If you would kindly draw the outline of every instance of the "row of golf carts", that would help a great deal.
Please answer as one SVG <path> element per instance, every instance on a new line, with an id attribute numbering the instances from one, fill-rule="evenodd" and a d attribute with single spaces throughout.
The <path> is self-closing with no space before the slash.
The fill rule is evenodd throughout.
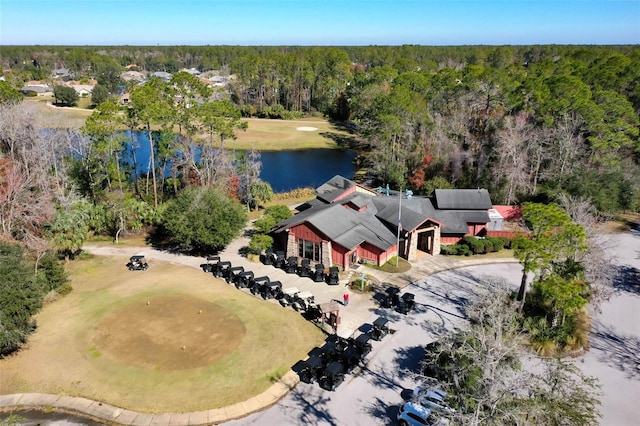
<path id="1" fill-rule="evenodd" d="M 309 358 L 296 364 L 294 368 L 302 382 L 313 384 L 317 382 L 321 388 L 330 391 L 334 391 L 356 367 L 363 364 L 366 356 L 372 349 L 371 340 L 379 341 L 390 332 L 387 319 L 379 317 L 373 323 L 369 331 L 356 337 L 344 338 L 334 335 L 329 335 L 326 339 L 324 345 L 309 352 Z"/>
<path id="2" fill-rule="evenodd" d="M 299 262 L 298 257 L 294 256 L 286 257 L 284 251 L 275 251 L 268 249 L 265 254 L 261 256 L 262 263 L 266 265 L 271 265 L 278 269 L 282 269 L 289 274 L 296 274 L 301 277 L 307 277 L 311 279 L 315 282 L 325 282 L 330 285 L 339 285 L 339 269 L 336 267 L 330 267 L 327 274 L 325 265 L 321 263 L 316 264 L 312 269 L 310 259 L 303 259 Z"/>
<path id="3" fill-rule="evenodd" d="M 229 261 L 222 261 L 219 256 L 211 256 L 207 258 L 207 263 L 200 265 L 204 272 L 211 273 L 217 278 L 221 278 L 234 285 L 239 289 L 248 289 L 254 295 L 259 296 L 266 300 L 273 299 L 278 300 L 281 305 L 291 307 L 296 310 L 305 313 L 314 313 L 316 309 L 315 299 L 312 293 L 308 291 L 300 291 L 296 287 L 284 288 L 280 281 L 273 281 L 267 276 L 255 277 L 253 271 L 246 271 L 243 266 L 238 266 L 234 267 Z"/>

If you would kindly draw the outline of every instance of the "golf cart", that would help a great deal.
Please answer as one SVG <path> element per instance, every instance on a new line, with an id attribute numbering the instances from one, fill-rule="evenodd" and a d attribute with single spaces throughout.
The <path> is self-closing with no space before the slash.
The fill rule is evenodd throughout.
<path id="1" fill-rule="evenodd" d="M 270 298 L 280 299 L 282 296 L 282 283 L 279 281 L 270 281 L 264 285 L 262 296 L 265 299 L 272 299 Z"/>
<path id="2" fill-rule="evenodd" d="M 245 271 L 236 276 L 235 282 L 234 282 L 237 288 L 248 288 L 255 274 L 251 271 Z"/>
<path id="3" fill-rule="evenodd" d="M 362 357 L 366 356 L 372 349 L 372 345 L 368 342 L 371 336 L 369 334 L 362 334 L 353 340 L 353 344 L 360 352 Z"/>
<path id="4" fill-rule="evenodd" d="M 142 270 L 143 271 L 148 269 L 148 264 L 147 264 L 144 256 L 142 255 L 133 255 L 135 256 L 131 256 L 129 261 L 126 265 L 129 270 L 132 271 Z"/>
<path id="5" fill-rule="evenodd" d="M 338 361 L 334 361 L 327 366 L 322 373 L 322 377 L 319 379 L 319 383 L 320 387 L 326 390 L 330 391 L 334 391 L 344 380 L 344 365 Z"/>
<path id="6" fill-rule="evenodd" d="M 250 288 L 251 293 L 255 295 L 263 293 L 263 289 L 266 284 L 270 282 L 270 278 L 267 276 L 262 276 L 260 277 L 254 278 L 250 280 L 249 288 Z"/>
<path id="7" fill-rule="evenodd" d="M 324 282 L 326 277 L 325 272 L 324 273 L 325 268 L 323 264 L 316 264 L 315 266 L 315 270 L 313 273 L 312 278 L 314 282 Z"/>
<path id="8" fill-rule="evenodd" d="M 313 295 L 310 291 L 304 291 L 296 294 L 293 301 L 292 306 L 296 311 L 306 312 L 310 309 L 316 306 L 315 303 L 315 299 Z"/>
<path id="9" fill-rule="evenodd" d="M 297 270 L 298 266 L 298 258 L 294 256 L 290 256 L 287 260 L 283 267 L 283 268 L 287 274 L 295 274 Z"/>
<path id="10" fill-rule="evenodd" d="M 210 256 L 206 258 L 207 262 L 208 263 L 201 264 L 200 266 L 203 270 L 203 271 L 207 273 L 211 273 L 216 265 L 220 260 L 220 256 Z"/>
<path id="11" fill-rule="evenodd" d="M 273 262 L 273 266 L 278 269 L 282 269 L 286 262 L 285 257 L 285 253 L 282 251 L 277 251 L 275 255 L 275 258 Z"/>
<path id="12" fill-rule="evenodd" d="M 309 259 L 302 259 L 301 264 L 298 266 L 297 271 L 297 275 L 301 277 L 310 277 L 311 274 L 310 261 Z"/>
<path id="13" fill-rule="evenodd" d="M 295 296 L 301 291 L 296 287 L 289 287 L 282 290 L 282 296 L 279 301 L 281 305 L 285 307 L 290 306 L 293 304 Z"/>
<path id="14" fill-rule="evenodd" d="M 326 278 L 327 280 L 327 284 L 330 285 L 338 285 L 339 283 L 339 268 L 337 267 L 330 267 L 329 273 Z"/>
<path id="15" fill-rule="evenodd" d="M 267 249 L 263 257 L 262 258 L 262 263 L 265 265 L 272 265 L 274 262 L 276 256 L 275 255 L 273 251 L 274 250 L 270 248 L 268 249 Z"/>
<path id="16" fill-rule="evenodd" d="M 235 283 L 236 280 L 240 273 L 244 272 L 244 267 L 240 266 L 235 267 L 229 268 L 224 276 L 228 284 L 229 283 Z"/>
<path id="17" fill-rule="evenodd" d="M 227 270 L 231 268 L 232 264 L 228 261 L 219 261 L 215 266 L 213 269 L 212 273 L 214 277 L 220 278 L 225 276 L 227 272 Z"/>
<path id="18" fill-rule="evenodd" d="M 415 297 L 413 293 L 404 293 L 399 300 L 396 306 L 396 311 L 405 315 L 414 308 L 415 304 L 414 297 Z"/>
<path id="19" fill-rule="evenodd" d="M 314 383 L 317 379 L 319 375 L 322 370 L 323 365 L 322 360 L 318 355 L 313 355 L 305 361 L 304 366 L 300 372 L 299 375 L 301 381 L 309 384 Z"/>
<path id="20" fill-rule="evenodd" d="M 388 321 L 386 318 L 378 317 L 373 324 L 373 328 L 371 333 L 373 340 L 380 341 L 385 335 L 389 333 Z"/>
<path id="21" fill-rule="evenodd" d="M 394 307 L 398 305 L 400 289 L 396 287 L 390 287 L 386 289 L 386 295 L 382 299 L 380 303 L 381 307 L 388 308 Z"/>

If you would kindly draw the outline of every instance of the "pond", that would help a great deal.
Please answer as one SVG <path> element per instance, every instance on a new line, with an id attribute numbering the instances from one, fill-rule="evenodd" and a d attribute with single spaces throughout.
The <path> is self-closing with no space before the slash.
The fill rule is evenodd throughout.
<path id="1" fill-rule="evenodd" d="M 262 170 L 260 175 L 261 179 L 269 183 L 275 193 L 285 192 L 293 189 L 307 187 L 315 188 L 327 181 L 338 174 L 350 179 L 354 176 L 355 170 L 354 161 L 356 157 L 356 151 L 335 149 L 309 149 L 305 150 L 279 151 L 266 151 L 261 153 Z M 146 133 L 137 131 L 135 152 L 138 174 L 147 173 L 149 165 L 149 146 Z M 131 156 L 131 146 L 127 150 L 129 159 Z"/>

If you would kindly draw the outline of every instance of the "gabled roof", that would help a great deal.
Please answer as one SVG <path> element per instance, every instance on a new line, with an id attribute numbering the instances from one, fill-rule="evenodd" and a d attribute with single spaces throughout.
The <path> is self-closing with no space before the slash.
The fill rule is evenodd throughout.
<path id="1" fill-rule="evenodd" d="M 330 203 L 336 200 L 348 190 L 355 187 L 357 184 L 354 182 L 339 175 L 336 175 L 328 181 L 316 189 L 316 193 L 319 198 L 324 201 Z"/>
<path id="2" fill-rule="evenodd" d="M 427 220 L 430 220 L 442 225 L 436 217 L 436 212 L 428 198 L 424 197 L 412 197 L 409 199 L 404 199 L 399 203 L 398 197 L 389 197 L 381 196 L 373 198 L 373 203 L 377 208 L 376 217 L 392 226 L 397 227 L 399 217 L 403 228 L 408 231 L 414 230 Z M 400 215 L 398 211 L 400 207 Z"/>
<path id="3" fill-rule="evenodd" d="M 310 224 L 331 240 L 350 250 L 365 242 L 384 250 L 391 248 L 396 242 L 396 236 L 378 220 L 368 209 L 361 212 L 356 211 L 341 204 L 327 204 L 311 207 L 277 224 L 274 232 L 278 233 L 291 227 L 306 223 Z"/>
<path id="4" fill-rule="evenodd" d="M 454 210 L 487 210 L 493 207 L 487 189 L 435 189 L 435 197 L 434 195 L 435 206 L 437 209 Z"/>

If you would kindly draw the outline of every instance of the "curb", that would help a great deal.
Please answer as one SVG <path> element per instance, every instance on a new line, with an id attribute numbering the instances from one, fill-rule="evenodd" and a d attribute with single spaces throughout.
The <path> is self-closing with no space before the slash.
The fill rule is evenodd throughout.
<path id="1" fill-rule="evenodd" d="M 183 413 L 144 413 L 121 408 L 105 403 L 81 397 L 62 396 L 53 394 L 32 393 L 0 395 L 0 412 L 12 412 L 25 409 L 34 409 L 44 411 L 53 411 L 74 414 L 96 421 L 105 421 L 110 424 L 144 426 L 196 426 L 218 424 L 240 418 L 272 406 L 289 393 L 299 382 L 299 376 L 291 370 L 262 393 L 251 398 L 226 407 L 200 411 Z"/>

